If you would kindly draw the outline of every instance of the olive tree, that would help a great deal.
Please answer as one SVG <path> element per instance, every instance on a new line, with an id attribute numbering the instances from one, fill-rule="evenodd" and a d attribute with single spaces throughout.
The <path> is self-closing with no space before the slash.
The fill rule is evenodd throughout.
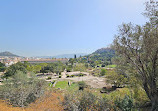
<path id="1" fill-rule="evenodd" d="M 144 26 L 134 25 L 130 23 L 128 24 L 124 24 L 119 27 L 119 32 L 114 41 L 113 45 L 115 50 L 119 57 L 123 60 L 122 62 L 126 63 L 126 66 L 130 69 L 134 70 L 137 78 L 141 83 L 148 97 L 151 101 L 152 105 L 152 109 L 153 111 L 158 110 L 158 2 L 154 1 L 150 0 L 152 1 L 146 3 L 146 11 L 145 15 L 150 18 L 150 21 L 145 24 Z"/>
<path id="2" fill-rule="evenodd" d="M 6 100 L 7 101 L 13 105 L 13 106 L 17 106 L 22 107 L 26 106 L 30 103 L 33 102 L 42 95 L 44 94 L 45 86 L 45 82 L 43 80 L 39 80 L 34 76 L 35 75 L 30 73 L 30 77 L 27 77 L 27 75 L 20 71 L 17 71 L 12 77 L 12 78 L 7 79 L 2 83 L 4 84 L 0 86 L 0 99 Z"/>

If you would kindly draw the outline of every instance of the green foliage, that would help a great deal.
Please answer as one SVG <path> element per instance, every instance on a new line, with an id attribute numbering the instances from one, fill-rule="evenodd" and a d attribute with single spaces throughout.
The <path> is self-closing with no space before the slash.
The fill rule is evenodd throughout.
<path id="1" fill-rule="evenodd" d="M 74 77 L 74 75 L 69 76 L 72 77 Z"/>
<path id="2" fill-rule="evenodd" d="M 78 84 L 74 82 L 72 82 L 70 83 L 72 84 L 65 89 L 69 92 L 73 92 L 78 90 Z"/>
<path id="3" fill-rule="evenodd" d="M 79 63 L 75 65 L 73 69 L 75 71 L 82 71 L 80 72 L 86 71 L 87 68 L 86 68 L 85 64 L 81 63 Z"/>
<path id="4" fill-rule="evenodd" d="M 100 75 L 103 76 L 106 74 L 106 69 L 101 69 Z"/>
<path id="5" fill-rule="evenodd" d="M 84 81 L 80 81 L 79 83 L 78 81 L 79 90 L 85 90 L 83 89 L 87 87 L 87 86 L 85 82 Z"/>
<path id="6" fill-rule="evenodd" d="M 55 86 L 55 88 L 57 88 L 66 89 L 66 88 L 68 85 L 68 81 L 58 81 Z"/>
<path id="7" fill-rule="evenodd" d="M 0 72 L 3 72 L 7 69 L 6 68 L 5 64 L 4 64 L 0 62 Z"/>
<path id="8" fill-rule="evenodd" d="M 63 105 L 65 106 L 66 110 L 71 111 L 104 111 L 110 106 L 107 104 L 107 100 L 104 98 L 98 97 L 94 95 L 90 92 L 86 91 L 77 91 L 73 93 L 71 93 L 73 94 L 69 93 L 65 95 Z"/>
<path id="9" fill-rule="evenodd" d="M 140 87 L 136 87 L 132 89 L 133 91 L 133 98 L 135 101 L 135 105 L 136 107 L 140 107 L 141 106 L 149 101 L 150 101 L 145 91 Z"/>
<path id="10" fill-rule="evenodd" d="M 0 62 L 0 67 L 5 67 L 5 64 Z"/>
<path id="11" fill-rule="evenodd" d="M 116 65 L 107 65 L 106 68 L 116 68 Z"/>
<path id="12" fill-rule="evenodd" d="M 43 73 L 47 73 L 52 72 L 53 73 L 60 74 L 63 70 L 64 72 L 65 66 L 63 63 L 59 62 L 55 62 L 55 63 L 48 64 L 45 66 L 41 68 L 40 72 Z"/>
<path id="13" fill-rule="evenodd" d="M 43 65 L 45 64 L 30 64 L 28 63 L 27 65 L 27 69 L 26 67 L 27 71 L 37 73 L 39 73 L 42 68 L 43 67 L 48 64 Z"/>
<path id="14" fill-rule="evenodd" d="M 117 73 L 115 70 L 111 70 L 113 71 L 108 71 L 106 78 L 108 79 L 107 82 L 116 86 L 117 87 L 122 87 L 128 84 L 129 82 L 128 78 L 124 75 L 122 74 Z"/>
<path id="15" fill-rule="evenodd" d="M 151 101 L 152 107 L 152 111 L 154 111 L 158 110 L 157 105 L 158 107 L 158 89 L 157 91 L 158 85 L 158 73 L 158 23 L 158 9 L 157 0 L 151 0 L 148 2 L 146 2 L 146 8 L 145 16 L 149 18 L 149 22 L 147 22 L 142 26 L 138 25 L 134 25 L 131 23 L 126 24 L 122 24 L 119 28 L 119 32 L 115 39 L 113 43 L 114 43 L 113 46 L 118 56 L 121 60 L 117 65 L 121 66 L 119 70 L 125 73 L 129 77 L 131 76 L 131 72 L 133 72 L 132 75 L 134 75 L 141 84 L 140 84 L 144 90 L 145 90 L 148 97 Z"/>
<path id="16" fill-rule="evenodd" d="M 75 53 L 74 58 L 75 60 L 77 57 Z"/>
<path id="17" fill-rule="evenodd" d="M 72 70 L 72 68 L 70 67 L 68 67 L 66 68 L 67 72 L 71 72 Z"/>
<path id="18" fill-rule="evenodd" d="M 66 75 L 67 78 L 71 76 L 67 75 Z"/>
<path id="19" fill-rule="evenodd" d="M 73 66 L 75 60 L 72 58 L 70 58 L 68 62 L 72 64 L 70 65 Z"/>
<path id="20" fill-rule="evenodd" d="M 79 74 L 80 77 L 85 75 L 83 74 Z"/>
<path id="21" fill-rule="evenodd" d="M 119 98 L 123 99 L 125 95 L 131 96 L 132 94 L 132 93 L 131 89 L 127 88 L 121 88 L 119 89 L 118 89 L 110 93 L 106 94 L 102 94 L 102 96 L 106 98 L 112 103 L 114 103 L 114 101 L 115 101 Z"/>
<path id="22" fill-rule="evenodd" d="M 94 68 L 92 72 L 90 73 L 94 76 L 100 76 L 101 70 L 101 68 Z"/>
<path id="23" fill-rule="evenodd" d="M 105 64 L 102 64 L 101 67 L 105 67 Z"/>
<path id="24" fill-rule="evenodd" d="M 18 71 L 12 76 L 13 77 L 9 79 L 4 81 L 2 86 L 0 86 L 0 99 L 3 99 L 10 102 L 13 106 L 17 106 L 22 107 L 26 106 L 32 102 L 33 102 L 42 95 L 44 94 L 45 86 L 45 82 L 41 80 L 36 79 L 35 75 L 34 77 L 33 75 L 35 74 L 30 74 L 30 75 L 29 79 L 26 74 L 20 71 Z"/>
<path id="25" fill-rule="evenodd" d="M 6 73 L 4 75 L 5 79 L 6 78 L 13 76 L 16 72 L 17 74 L 17 71 L 21 71 L 26 74 L 27 73 L 27 69 L 25 68 L 28 67 L 24 64 L 20 62 L 17 63 L 12 65 L 8 68 L 7 69 Z"/>
<path id="26" fill-rule="evenodd" d="M 50 80 L 51 78 L 52 77 L 48 77 L 47 80 Z"/>
<path id="27" fill-rule="evenodd" d="M 120 109 L 122 111 L 132 111 L 133 106 L 134 108 L 133 98 L 130 97 L 126 95 L 125 96 L 123 99 L 120 99 L 120 98 L 115 101 L 115 104 L 118 109 L 116 110 Z"/>
<path id="28" fill-rule="evenodd" d="M 59 75 L 59 79 L 60 78 L 63 76 Z"/>
<path id="29" fill-rule="evenodd" d="M 111 60 L 115 55 L 115 51 L 113 49 L 109 48 L 101 48 L 103 49 L 99 49 L 93 53 L 86 56 L 85 56 L 78 58 L 77 62 L 78 61 L 80 63 L 86 63 L 86 68 L 91 67 L 96 67 L 98 65 L 105 64 L 103 65 L 108 65 L 112 64 Z"/>

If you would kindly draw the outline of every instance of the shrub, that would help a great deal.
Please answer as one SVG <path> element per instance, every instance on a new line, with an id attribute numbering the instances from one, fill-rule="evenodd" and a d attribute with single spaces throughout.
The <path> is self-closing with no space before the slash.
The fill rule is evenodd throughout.
<path id="1" fill-rule="evenodd" d="M 6 69 L 6 67 L 0 67 L 0 72 L 4 72 Z"/>
<path id="2" fill-rule="evenodd" d="M 18 72 L 14 74 L 12 78 L 4 81 L 4 86 L 3 84 L 0 88 L 0 99 L 7 100 L 14 106 L 17 106 L 22 107 L 26 106 L 30 103 L 33 102 L 42 95 L 44 94 L 45 86 L 45 82 L 41 80 L 39 80 L 32 76 L 29 78 L 28 79 L 27 75 L 20 71 L 18 71 Z"/>
<path id="3" fill-rule="evenodd" d="M 105 67 L 105 64 L 102 64 L 101 67 Z"/>
<path id="4" fill-rule="evenodd" d="M 71 68 L 67 68 L 67 72 L 71 72 Z"/>
<path id="5" fill-rule="evenodd" d="M 74 75 L 71 75 L 71 77 L 74 77 Z"/>
<path id="6" fill-rule="evenodd" d="M 84 87 L 85 89 L 87 85 L 86 84 L 84 81 L 80 81 L 79 83 L 78 81 L 79 90 L 84 90 Z"/>
<path id="7" fill-rule="evenodd" d="M 66 75 L 67 78 L 71 76 L 67 75 Z"/>
<path id="8" fill-rule="evenodd" d="M 101 69 L 100 76 L 104 76 L 106 73 L 106 69 Z"/>
<path id="9" fill-rule="evenodd" d="M 50 80 L 51 78 L 52 77 L 48 77 L 47 80 Z"/>
<path id="10" fill-rule="evenodd" d="M 70 93 L 65 95 L 63 105 L 64 105 L 66 110 L 71 111 L 104 111 L 110 106 L 107 104 L 107 100 L 105 98 L 99 97 L 98 97 L 94 95 L 90 92 L 84 91 L 78 91 L 76 92 L 72 93 L 74 94 L 70 94 Z"/>
<path id="11" fill-rule="evenodd" d="M 125 96 L 123 99 L 120 99 L 120 98 L 115 101 L 115 104 L 117 108 L 123 111 L 131 111 L 134 105 L 133 104 L 133 99 L 130 97 L 126 95 Z"/>
<path id="12" fill-rule="evenodd" d="M 79 74 L 80 77 L 85 75 L 83 74 Z"/>
<path id="13" fill-rule="evenodd" d="M 125 75 L 117 73 L 115 70 L 111 70 L 113 71 L 108 71 L 106 78 L 107 78 L 107 83 L 113 84 L 117 87 L 123 87 L 127 85 L 128 85 L 129 80 L 130 79 L 125 76 Z"/>
<path id="14" fill-rule="evenodd" d="M 60 78 L 63 76 L 59 75 L 59 79 Z"/>

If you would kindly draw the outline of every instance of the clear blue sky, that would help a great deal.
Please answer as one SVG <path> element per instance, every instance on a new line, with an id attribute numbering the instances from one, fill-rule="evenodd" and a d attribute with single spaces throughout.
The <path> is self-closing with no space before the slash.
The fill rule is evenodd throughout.
<path id="1" fill-rule="evenodd" d="M 143 17 L 142 12 L 144 12 L 145 7 L 144 2 L 147 0 L 0 0 L 0 52 L 5 51 L 9 51 L 18 55 L 25 56 L 33 56 L 54 55 L 76 53 L 91 53 L 97 49 L 107 46 L 112 43 L 115 34 L 117 34 L 118 25 L 123 23 L 127 23 L 131 22 L 135 24 L 143 24 L 146 22 L 146 18 Z"/>

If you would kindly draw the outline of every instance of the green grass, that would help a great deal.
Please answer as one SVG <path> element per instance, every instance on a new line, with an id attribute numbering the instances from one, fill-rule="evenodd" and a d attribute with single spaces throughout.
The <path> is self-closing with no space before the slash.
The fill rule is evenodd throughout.
<path id="1" fill-rule="evenodd" d="M 109 65 L 104 68 L 115 68 L 117 66 L 115 65 Z"/>
<path id="2" fill-rule="evenodd" d="M 78 84 L 76 83 L 72 83 L 70 87 L 69 85 L 67 88 L 68 91 L 74 91 L 78 90 Z"/>
<path id="3" fill-rule="evenodd" d="M 67 89 L 65 88 L 68 87 L 68 81 L 58 81 L 55 86 L 55 88 Z"/>
<path id="4" fill-rule="evenodd" d="M 71 86 L 68 86 L 68 81 L 58 81 L 55 86 L 55 88 L 59 88 L 64 89 L 68 91 L 73 91 L 78 90 L 78 84 L 76 83 L 71 83 Z"/>

